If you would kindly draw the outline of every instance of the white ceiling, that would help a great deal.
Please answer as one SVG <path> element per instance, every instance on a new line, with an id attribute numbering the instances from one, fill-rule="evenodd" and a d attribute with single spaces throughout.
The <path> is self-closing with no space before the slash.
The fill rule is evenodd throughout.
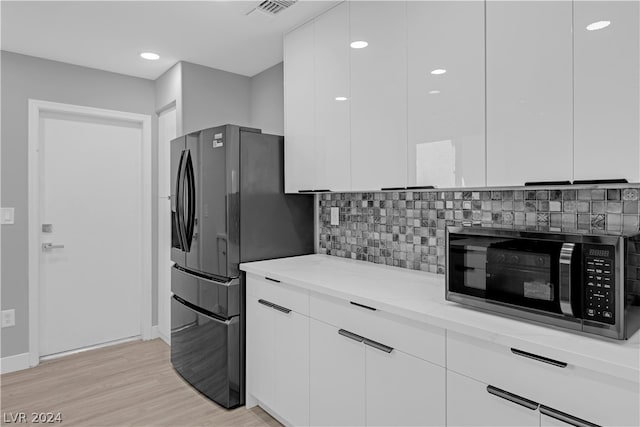
<path id="1" fill-rule="evenodd" d="M 155 80 L 178 61 L 186 61 L 247 76 L 252 76 L 282 61 L 282 34 L 339 2 L 302 0 L 275 16 L 267 16 L 257 11 L 245 16 L 261 1 L 25 1 L 18 1 L 1 1 L 1 46 L 3 50 Z M 157 62 L 140 59 L 139 52 L 150 51 L 158 53 L 162 57 Z"/>

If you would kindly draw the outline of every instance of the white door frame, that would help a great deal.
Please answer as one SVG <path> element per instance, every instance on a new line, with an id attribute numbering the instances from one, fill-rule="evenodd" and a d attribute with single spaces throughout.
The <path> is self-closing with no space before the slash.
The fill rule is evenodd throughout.
<path id="1" fill-rule="evenodd" d="M 163 302 L 163 298 L 167 298 L 171 295 L 165 295 L 160 291 L 167 290 L 171 293 L 171 278 L 169 269 L 161 263 L 164 247 L 171 247 L 171 235 L 167 236 L 163 233 L 163 225 L 159 220 L 157 226 L 157 271 L 158 293 L 158 305 L 157 309 L 158 317 L 158 336 L 170 346 L 170 330 L 171 326 L 170 317 L 170 306 L 167 314 L 162 306 Z M 158 220 L 162 217 L 161 213 L 162 205 L 159 200 L 165 200 L 166 194 L 160 194 L 160 184 L 170 173 L 170 169 L 165 168 L 165 163 L 161 162 L 162 154 L 160 151 L 164 146 L 164 141 L 161 141 L 160 128 L 158 135 L 158 151 L 157 186 L 159 199 L 158 208 Z M 158 119 L 158 129 L 161 123 L 160 117 L 164 114 L 175 109 L 176 115 L 176 137 L 180 136 L 178 125 L 178 114 L 176 101 L 174 100 L 156 112 Z M 168 289 L 164 289 L 161 284 L 168 285 Z M 166 326 L 168 329 L 168 335 L 163 330 Z M 168 153 L 171 146 L 167 145 Z"/>
<path id="2" fill-rule="evenodd" d="M 142 239 L 141 272 L 142 300 L 140 326 L 142 339 L 150 339 L 152 327 L 152 285 L 151 281 L 152 257 L 152 214 L 151 169 L 151 116 L 147 115 L 30 99 L 28 103 L 28 263 L 29 349 L 29 362 L 31 367 L 39 364 L 39 310 L 40 258 L 41 254 L 40 239 L 40 192 L 39 183 L 40 165 L 38 149 L 41 131 L 40 118 L 43 113 L 57 113 L 94 118 L 120 121 L 138 124 L 142 130 L 142 151 L 141 162 L 143 203 L 142 204 Z"/>

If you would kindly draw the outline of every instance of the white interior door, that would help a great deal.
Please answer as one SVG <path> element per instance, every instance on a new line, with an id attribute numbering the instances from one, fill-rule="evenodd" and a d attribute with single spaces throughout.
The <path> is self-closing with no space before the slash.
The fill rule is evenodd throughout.
<path id="1" fill-rule="evenodd" d="M 143 208 L 142 128 L 136 124 L 95 119 L 67 114 L 44 113 L 40 116 L 39 153 L 40 220 L 43 224 L 51 224 L 51 230 L 40 229 L 41 254 L 40 258 L 39 327 L 39 354 L 45 356 L 140 335 L 143 323 L 142 314 L 143 252 L 142 248 Z M 51 243 L 54 247 L 46 250 L 43 245 Z"/>
<path id="2" fill-rule="evenodd" d="M 158 298 L 158 328 L 160 336 L 168 343 L 170 343 L 170 298 L 171 290 L 170 285 L 171 263 L 171 207 L 169 197 L 171 193 L 170 162 L 170 141 L 177 137 L 177 117 L 175 107 L 161 113 L 158 120 L 159 129 L 158 172 L 158 209 Z"/>

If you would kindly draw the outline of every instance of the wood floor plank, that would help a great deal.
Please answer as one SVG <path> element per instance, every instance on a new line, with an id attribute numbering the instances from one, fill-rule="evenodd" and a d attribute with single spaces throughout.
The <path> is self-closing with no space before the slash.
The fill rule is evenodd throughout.
<path id="1" fill-rule="evenodd" d="M 147 341 L 137 341 L 84 352 L 44 362 L 37 367 L 0 376 L 2 424 L 6 424 L 4 414 L 26 413 L 28 422 L 32 412 L 61 412 L 63 421 L 60 425 L 67 426 L 244 426 L 250 427 L 265 426 L 277 427 L 279 423 L 258 407 L 250 409 L 243 407 L 232 410 L 222 408 L 193 389 L 175 372 L 170 362 L 170 349 L 161 339 Z"/>

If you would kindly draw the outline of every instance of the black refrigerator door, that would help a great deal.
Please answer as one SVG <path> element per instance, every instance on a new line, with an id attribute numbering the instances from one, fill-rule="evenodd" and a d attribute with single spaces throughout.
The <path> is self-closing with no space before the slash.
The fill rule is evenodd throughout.
<path id="1" fill-rule="evenodd" d="M 244 393 L 241 375 L 240 344 L 241 339 L 240 322 L 239 316 L 228 319 L 221 319 L 207 314 L 185 301 L 173 296 L 171 300 L 171 357 L 172 365 L 181 376 L 203 394 L 219 404 L 227 408 L 235 407 L 244 403 Z"/>
<path id="2" fill-rule="evenodd" d="M 227 172 L 226 152 L 227 148 L 224 136 L 224 127 L 203 130 L 195 134 L 187 136 L 186 149 L 188 153 L 186 171 L 186 181 L 190 196 L 186 224 L 185 225 L 189 250 L 186 254 L 186 268 L 207 274 L 222 277 L 229 277 L 227 266 Z"/>
<path id="3" fill-rule="evenodd" d="M 171 260 L 179 265 L 185 265 L 185 253 L 184 249 L 182 220 L 181 216 L 183 207 L 184 178 L 183 173 L 184 169 L 185 147 L 186 136 L 182 136 L 171 141 L 170 148 L 171 198 L 171 226 L 172 230 L 171 247 Z"/>

